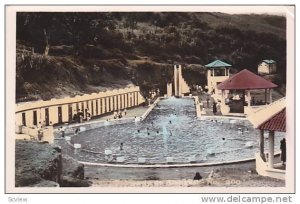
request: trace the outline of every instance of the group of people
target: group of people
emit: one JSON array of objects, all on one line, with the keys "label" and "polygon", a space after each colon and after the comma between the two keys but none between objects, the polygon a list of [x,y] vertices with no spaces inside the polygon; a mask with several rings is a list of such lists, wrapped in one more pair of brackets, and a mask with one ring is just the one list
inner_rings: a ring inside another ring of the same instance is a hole
[{"label": "group of people", "polygon": [[91,114],[88,109],[85,109],[84,113],[82,110],[78,109],[76,114],[75,112],[73,116],[73,121],[77,121],[79,123],[83,122],[83,120],[89,121],[91,118]]},{"label": "group of people", "polygon": [[123,113],[125,117],[127,113],[127,111],[125,108],[124,111],[117,110],[119,111],[116,112],[115,110],[114,115],[114,119],[122,118],[123,117]]}]

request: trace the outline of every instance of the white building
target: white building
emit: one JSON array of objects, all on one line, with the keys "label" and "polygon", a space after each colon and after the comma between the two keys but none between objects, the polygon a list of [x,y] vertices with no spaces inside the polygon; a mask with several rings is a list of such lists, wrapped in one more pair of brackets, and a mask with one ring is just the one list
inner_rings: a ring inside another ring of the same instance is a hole
[{"label": "white building", "polygon": [[276,73],[276,62],[274,60],[270,59],[271,60],[263,60],[258,66],[258,74],[269,74]]},{"label": "white building", "polygon": [[204,66],[207,68],[207,84],[208,92],[211,93],[218,95],[221,95],[221,90],[220,92],[217,88],[217,85],[229,78],[229,70],[232,65],[231,65],[219,60],[216,60]]}]

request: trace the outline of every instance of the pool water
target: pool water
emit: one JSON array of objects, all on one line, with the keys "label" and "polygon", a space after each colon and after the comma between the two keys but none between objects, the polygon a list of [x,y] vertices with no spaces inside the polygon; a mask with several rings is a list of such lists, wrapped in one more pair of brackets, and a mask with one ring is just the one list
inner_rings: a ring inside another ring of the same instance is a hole
[{"label": "pool water", "polygon": [[[178,163],[184,163],[189,162],[191,157],[197,162],[214,162],[244,159],[254,157],[254,153],[258,151],[259,143],[259,131],[252,128],[252,125],[246,120],[236,120],[235,125],[233,120],[223,119],[197,120],[195,111],[194,100],[186,98],[176,98],[173,97],[161,100],[144,121],[133,123],[122,124],[102,127],[84,132],[72,137],[71,143],[80,143],[83,149],[79,152],[74,153],[74,157],[81,161],[98,162],[105,162],[107,161],[104,155],[105,150],[111,150],[116,157],[123,157],[126,163],[137,163],[139,158],[145,158],[147,163],[166,163],[169,157],[173,157],[173,162]],[[275,133],[275,151],[279,150],[280,140],[283,138],[283,134]],[[265,146],[267,152],[268,143],[266,139]],[[123,143],[122,150],[119,146]],[[83,151],[85,150],[91,151],[95,153]],[[240,130],[244,130],[242,134]]]}]

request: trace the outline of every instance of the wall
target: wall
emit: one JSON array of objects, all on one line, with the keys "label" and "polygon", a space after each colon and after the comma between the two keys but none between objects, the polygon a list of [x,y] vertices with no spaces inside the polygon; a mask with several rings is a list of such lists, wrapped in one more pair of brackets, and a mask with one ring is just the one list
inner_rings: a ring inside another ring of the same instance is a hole
[{"label": "wall", "polygon": [[[93,117],[101,115],[106,113],[124,109],[136,106],[142,104],[145,100],[141,94],[138,86],[133,87],[109,91],[90,94],[86,94],[82,96],[68,97],[60,99],[52,99],[48,101],[43,101],[29,102],[16,104],[16,126],[24,125],[28,127],[39,127],[47,122],[46,115],[47,109],[49,113],[49,123],[53,125],[59,123],[63,123],[70,122],[74,114],[77,113],[77,109],[83,110],[87,108]],[[22,117],[22,114],[25,114],[25,118]],[[36,114],[36,118],[34,120],[34,114]],[[22,124],[25,122],[27,124]]]}]

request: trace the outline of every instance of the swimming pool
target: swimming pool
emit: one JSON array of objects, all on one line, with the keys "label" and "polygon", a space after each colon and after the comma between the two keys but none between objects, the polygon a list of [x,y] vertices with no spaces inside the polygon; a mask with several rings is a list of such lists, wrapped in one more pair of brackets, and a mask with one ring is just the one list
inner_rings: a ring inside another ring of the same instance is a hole
[{"label": "swimming pool", "polygon": [[[254,157],[254,153],[258,151],[259,143],[259,131],[252,128],[252,125],[246,120],[236,120],[223,118],[203,120],[197,120],[195,111],[194,100],[186,98],[176,98],[172,97],[167,99],[162,99],[145,120],[134,123],[130,123],[101,127],[95,129],[82,132],[77,135],[72,137],[71,143],[77,143],[81,144],[81,151],[74,152],[73,156],[81,161],[96,162],[108,162],[108,158],[104,152],[110,152],[114,155],[114,159],[126,163],[137,163],[141,162],[146,163],[155,164],[171,162],[176,163],[201,162],[215,162],[236,160]],[[283,134],[276,133],[275,138],[275,151],[279,150],[279,141],[283,138]],[[266,151],[268,146],[268,142],[266,140],[265,145]],[[123,145],[121,149],[121,142]]]}]

